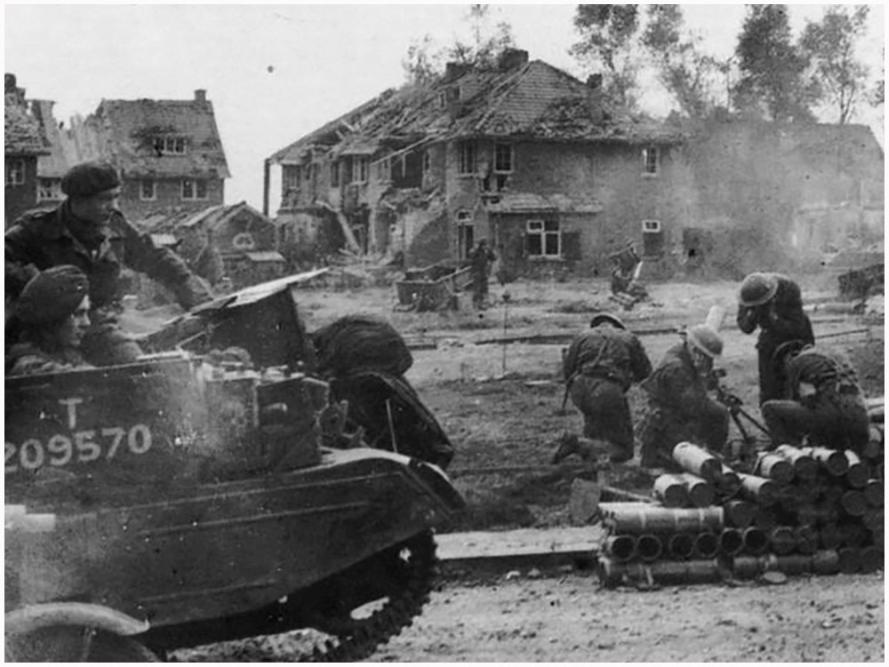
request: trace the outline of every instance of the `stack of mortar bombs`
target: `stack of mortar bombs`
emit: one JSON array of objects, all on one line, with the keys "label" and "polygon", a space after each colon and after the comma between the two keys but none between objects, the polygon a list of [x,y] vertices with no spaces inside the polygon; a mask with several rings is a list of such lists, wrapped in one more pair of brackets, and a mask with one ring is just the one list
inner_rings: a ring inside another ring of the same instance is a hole
[{"label": "stack of mortar bombs", "polygon": [[652,488],[657,503],[600,503],[600,510],[606,534],[599,557],[599,578],[606,585],[617,585],[625,579],[663,583],[703,583],[731,578],[750,579],[772,570],[790,574],[823,574],[873,572],[883,568],[883,427],[872,426],[870,441],[859,456],[850,451],[784,445],[760,454],[750,472],[736,471],[705,450],[689,442],[679,443],[671,453],[684,472],[658,476]]}]

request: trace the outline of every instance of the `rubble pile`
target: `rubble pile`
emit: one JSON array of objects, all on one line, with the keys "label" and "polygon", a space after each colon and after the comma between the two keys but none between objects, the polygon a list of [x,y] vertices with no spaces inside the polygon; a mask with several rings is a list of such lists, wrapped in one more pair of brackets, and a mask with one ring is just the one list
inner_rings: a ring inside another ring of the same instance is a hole
[{"label": "rubble pile", "polygon": [[882,425],[871,425],[871,439],[860,455],[825,448],[782,445],[771,452],[761,452],[749,472],[733,469],[703,449],[687,442],[676,445],[672,456],[685,472],[658,476],[652,491],[658,503],[628,502],[601,503],[599,507],[607,532],[598,561],[598,574],[603,585],[718,582],[760,578],[777,581],[785,575],[873,572],[883,568],[884,438]]}]

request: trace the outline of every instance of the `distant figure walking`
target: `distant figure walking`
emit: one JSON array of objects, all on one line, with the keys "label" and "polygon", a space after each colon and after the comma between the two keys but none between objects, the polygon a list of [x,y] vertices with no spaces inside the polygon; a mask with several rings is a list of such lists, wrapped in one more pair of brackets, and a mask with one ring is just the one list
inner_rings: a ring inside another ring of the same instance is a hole
[{"label": "distant figure walking", "polygon": [[497,258],[493,251],[487,247],[487,239],[481,239],[474,250],[469,255],[471,274],[473,281],[473,303],[476,309],[483,309],[486,305],[486,300],[488,293],[488,282],[491,269],[491,265]]}]

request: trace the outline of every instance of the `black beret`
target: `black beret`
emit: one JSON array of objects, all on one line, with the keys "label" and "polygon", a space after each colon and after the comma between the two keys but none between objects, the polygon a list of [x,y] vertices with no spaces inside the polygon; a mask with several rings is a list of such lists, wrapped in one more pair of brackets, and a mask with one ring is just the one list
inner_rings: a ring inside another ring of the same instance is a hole
[{"label": "black beret", "polygon": [[118,187],[120,183],[117,172],[110,164],[98,162],[84,162],[73,167],[64,175],[61,181],[61,190],[70,197],[79,198],[85,198]]},{"label": "black beret", "polygon": [[43,324],[63,319],[71,315],[89,291],[88,277],[78,268],[67,264],[47,269],[31,279],[25,286],[15,306],[15,313],[19,320],[25,324]]}]

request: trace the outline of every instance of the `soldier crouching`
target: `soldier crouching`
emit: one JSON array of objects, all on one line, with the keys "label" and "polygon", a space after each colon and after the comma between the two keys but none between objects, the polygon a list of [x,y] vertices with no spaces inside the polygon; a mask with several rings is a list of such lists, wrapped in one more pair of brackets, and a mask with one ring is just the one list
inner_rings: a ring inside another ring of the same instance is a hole
[{"label": "soldier crouching", "polygon": [[639,426],[641,454],[641,466],[648,468],[663,468],[676,471],[680,467],[672,460],[672,450],[678,442],[688,441],[703,445],[712,451],[723,452],[728,437],[729,413],[726,408],[709,397],[708,390],[715,388],[712,371],[714,359],[722,354],[723,343],[718,334],[706,325],[695,325],[682,334],[684,341],[668,350],[658,366],[641,385],[647,397]]},{"label": "soldier crouching", "polygon": [[625,394],[633,382],[639,382],[651,372],[651,364],[639,339],[625,328],[620,319],[611,314],[595,315],[590,324],[591,329],[576,337],[569,347],[563,362],[563,372],[571,400],[584,416],[584,436],[591,439],[606,441],[610,449],[610,460],[615,463],[625,462],[634,456],[634,435],[629,406]]}]

